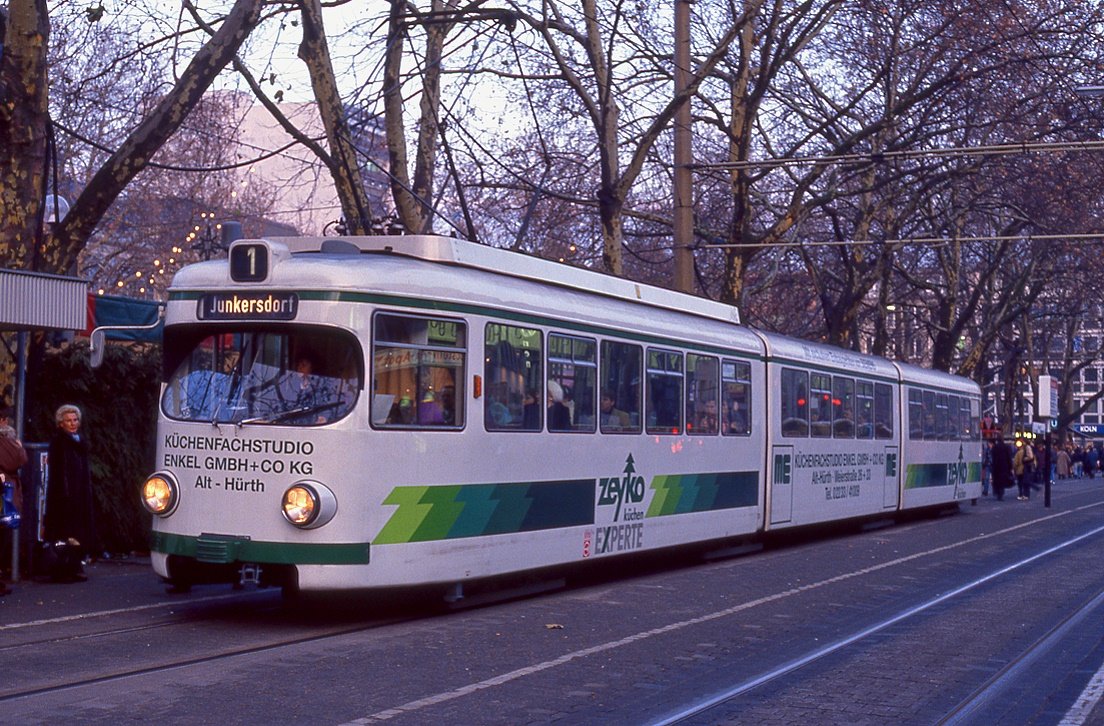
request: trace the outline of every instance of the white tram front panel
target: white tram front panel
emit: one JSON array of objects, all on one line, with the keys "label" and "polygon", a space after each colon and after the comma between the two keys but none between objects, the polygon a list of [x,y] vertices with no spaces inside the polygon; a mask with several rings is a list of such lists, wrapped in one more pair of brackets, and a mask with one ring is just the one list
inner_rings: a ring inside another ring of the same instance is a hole
[{"label": "white tram front panel", "polygon": [[[232,282],[226,263],[206,263],[183,270],[174,281],[166,321],[168,373],[158,440],[158,469],[176,482],[177,496],[153,524],[154,567],[161,575],[186,582],[244,564],[294,571],[299,588],[320,589],[448,582],[752,533],[763,527],[765,433],[763,344],[753,333],[715,315],[716,304],[697,315],[492,272],[386,254],[291,254],[278,243],[239,240],[231,251]],[[324,382],[325,396],[295,403],[294,370],[302,351],[315,354],[313,377]],[[284,492],[306,486],[322,519],[294,526],[280,510],[297,511]],[[624,412],[618,428],[606,423],[595,399],[607,381]],[[566,428],[555,430],[550,405],[571,388]],[[527,421],[525,376],[540,407],[534,425]],[[430,404],[446,402],[451,388],[453,416],[431,411]],[[635,285],[635,298],[664,293]],[[417,244],[417,239],[387,238],[386,245]]]},{"label": "white tram front panel", "polygon": [[768,379],[770,447],[768,454],[767,529],[778,529],[893,512],[898,507],[900,443],[897,370],[889,361],[841,349],[765,334],[768,351]]}]

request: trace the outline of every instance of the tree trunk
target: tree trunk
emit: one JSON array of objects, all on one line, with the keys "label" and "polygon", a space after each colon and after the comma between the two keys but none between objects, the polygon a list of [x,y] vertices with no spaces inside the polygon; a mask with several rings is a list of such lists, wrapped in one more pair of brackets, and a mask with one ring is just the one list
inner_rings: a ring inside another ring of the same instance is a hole
[{"label": "tree trunk", "polygon": [[9,6],[9,18],[6,37],[0,38],[3,48],[0,79],[0,169],[4,170],[0,177],[0,267],[23,268],[35,266],[36,248],[40,238],[42,207],[46,187],[48,110],[47,51],[50,30],[46,0],[12,0]]},{"label": "tree trunk", "polygon": [[303,0],[301,7],[303,23],[303,38],[297,54],[307,67],[329,144],[331,162],[329,166],[340,202],[348,234],[357,235],[368,234],[373,215],[362,178],[355,149],[336,81],[323,25],[320,0]]}]

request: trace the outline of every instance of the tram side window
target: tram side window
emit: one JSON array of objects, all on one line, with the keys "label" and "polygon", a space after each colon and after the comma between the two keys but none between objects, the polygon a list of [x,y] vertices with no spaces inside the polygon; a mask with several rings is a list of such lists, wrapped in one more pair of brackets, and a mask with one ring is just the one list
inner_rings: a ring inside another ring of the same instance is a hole
[{"label": "tram side window", "polygon": [[639,433],[641,429],[641,402],[642,350],[639,346],[604,340],[601,344],[601,380],[599,418],[601,431],[605,433]]},{"label": "tram side window", "polygon": [[887,384],[876,383],[874,387],[874,433],[876,439],[892,439],[894,435],[893,400],[893,388]]},{"label": "tram side window", "polygon": [[871,439],[873,435],[874,407],[874,384],[869,381],[858,380],[856,384],[856,428],[855,433],[857,439]]},{"label": "tram side window", "polygon": [[719,375],[718,362],[716,358],[687,353],[686,360],[686,407],[687,433],[693,435],[714,435],[718,433],[720,420],[718,408],[718,383]]},{"label": "tram side window", "polygon": [[723,361],[722,366],[722,434],[745,436],[751,434],[751,367],[747,362]]},{"label": "tram side window", "polygon": [[855,434],[854,402],[855,396],[855,379],[833,376],[833,385],[832,407],[833,411],[833,437],[838,438],[854,438]]},{"label": "tram side window", "polygon": [[569,410],[570,429],[555,429],[550,418],[549,430],[566,430],[580,432],[593,432],[595,428],[595,417],[597,370],[597,343],[593,340],[550,333],[548,340],[548,361],[549,379],[557,383],[563,391],[565,404]]},{"label": "tram side window", "polygon": [[678,434],[682,432],[683,364],[682,354],[677,352],[648,348],[647,353],[647,379],[645,408],[647,413],[646,432],[650,434]]},{"label": "tram side window", "polygon": [[910,388],[908,391],[908,406],[909,438],[913,440],[922,440],[924,427],[923,392],[918,389]]},{"label": "tram side window", "polygon": [[809,400],[810,432],[813,437],[829,438],[832,434],[832,403],[831,376],[825,374],[813,373],[809,375],[811,380],[811,395]]},{"label": "tram side window", "polygon": [[961,398],[962,413],[962,417],[964,424],[964,429],[962,433],[962,439],[968,441],[975,441],[979,438],[980,434],[979,410],[980,406],[978,400],[973,398]]},{"label": "tram side window", "polygon": [[374,323],[374,356],[372,422],[379,427],[460,428],[464,423],[464,390],[467,336],[465,323],[453,320],[382,314],[376,316]]},{"label": "tram side window", "polygon": [[807,372],[791,369],[783,368],[781,372],[781,432],[784,437],[807,437],[809,432],[808,409],[808,389],[809,381]]},{"label": "tram side window", "polygon": [[[486,429],[490,431],[512,430],[517,431],[540,431],[542,427],[542,412],[546,406],[543,394],[543,354],[542,335],[540,330],[494,323],[488,323],[485,330],[485,402],[484,417]],[[561,388],[558,405],[564,406]],[[549,397],[554,390],[549,386]]]}]

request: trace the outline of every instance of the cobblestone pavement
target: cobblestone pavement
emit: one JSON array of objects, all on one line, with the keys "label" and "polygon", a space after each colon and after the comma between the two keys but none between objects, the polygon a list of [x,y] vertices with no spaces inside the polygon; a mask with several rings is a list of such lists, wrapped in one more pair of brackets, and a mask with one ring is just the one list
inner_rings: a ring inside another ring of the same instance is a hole
[{"label": "cobblestone pavement", "polygon": [[[82,643],[123,662],[152,663],[151,646],[177,666],[16,698],[0,696],[0,722],[107,723],[126,710],[136,722],[185,723],[214,719],[223,723],[304,722],[630,724],[660,722],[738,687],[754,685],[691,723],[826,724],[938,723],[995,682],[1001,687],[996,697],[961,714],[963,723],[1060,724],[1104,662],[1104,617],[1089,617],[1045,648],[1047,634],[1104,590],[1104,534],[1091,534],[1050,554],[1039,554],[1104,525],[1104,483],[1084,481],[1056,485],[1054,503],[982,500],[954,515],[908,522],[873,531],[838,531],[779,544],[746,556],[704,563],[699,559],[617,566],[561,591],[459,611],[371,624],[380,602],[346,605],[337,616],[323,608],[299,613],[280,608],[277,592],[197,588],[187,597],[170,599],[143,563],[105,562],[91,568],[89,582],[71,586],[26,582],[0,601],[0,652],[22,657],[34,641],[40,655],[80,630]],[[202,657],[234,642],[244,644],[233,657]],[[292,646],[274,643],[290,632],[298,638]],[[1100,723],[1090,706],[1080,722]]]}]

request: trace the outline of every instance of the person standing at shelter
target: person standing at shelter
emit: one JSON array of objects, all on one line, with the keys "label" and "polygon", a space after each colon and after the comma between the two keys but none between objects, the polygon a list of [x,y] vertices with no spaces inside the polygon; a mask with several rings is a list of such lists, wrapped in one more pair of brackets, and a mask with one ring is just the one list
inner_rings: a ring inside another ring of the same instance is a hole
[{"label": "person standing at shelter", "polygon": [[997,438],[993,445],[991,460],[992,460],[992,480],[993,490],[998,501],[1003,501],[1004,490],[1012,486],[1013,470],[1013,458],[1010,447],[1002,438]]},{"label": "person standing at shelter", "polygon": [[55,420],[58,428],[49,444],[48,463],[49,469],[45,519],[45,534],[49,543],[65,543],[59,556],[58,566],[52,574],[56,581],[78,582],[86,580],[81,567],[81,557],[86,554],[93,557],[100,551],[95,521],[94,500],[89,459],[89,445],[87,437],[81,430],[81,410],[74,405],[65,404],[56,411]]},{"label": "person standing at shelter", "polygon": [[[27,454],[22,444],[16,436],[16,431],[11,427],[12,411],[7,408],[0,408],[0,478],[3,482],[0,487],[11,487],[12,502],[16,511],[21,513],[22,507],[22,494],[18,475],[19,471],[27,462]],[[0,581],[0,596],[8,594],[11,590],[4,582]],[[13,541],[17,534],[16,530],[12,529],[12,536]],[[0,489],[0,496],[5,493]]]},{"label": "person standing at shelter", "polygon": [[1029,500],[1034,476],[1035,461],[1036,457],[1033,446],[1025,440],[1020,440],[1018,448],[1013,460],[1013,468],[1019,491],[1018,500],[1025,501]]}]

